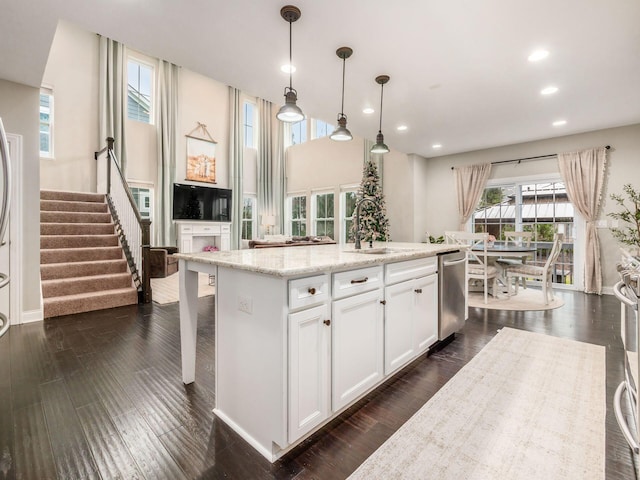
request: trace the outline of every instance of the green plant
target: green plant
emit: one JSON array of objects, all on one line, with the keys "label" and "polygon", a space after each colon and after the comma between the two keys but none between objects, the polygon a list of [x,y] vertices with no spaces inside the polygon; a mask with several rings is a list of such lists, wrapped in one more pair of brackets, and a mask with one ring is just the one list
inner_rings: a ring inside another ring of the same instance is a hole
[{"label": "green plant", "polygon": [[429,243],[434,244],[441,244],[445,242],[444,236],[434,237],[431,235],[428,236],[429,240]]},{"label": "green plant", "polygon": [[[626,194],[628,198],[623,198],[623,195],[613,194],[609,196],[622,208],[622,212],[617,212],[609,213],[608,216],[629,224],[622,228],[611,228],[612,235],[619,241],[625,244],[640,247],[640,192],[637,192],[631,184],[625,184],[623,190]],[[629,200],[632,206],[628,207],[625,202]]]}]

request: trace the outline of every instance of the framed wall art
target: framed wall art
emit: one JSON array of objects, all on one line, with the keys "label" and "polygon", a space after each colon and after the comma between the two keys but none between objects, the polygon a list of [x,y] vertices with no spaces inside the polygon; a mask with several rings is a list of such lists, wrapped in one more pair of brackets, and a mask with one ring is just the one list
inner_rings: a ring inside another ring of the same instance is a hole
[{"label": "framed wall art", "polygon": [[[186,171],[186,180],[210,183],[216,183],[216,165],[215,150],[217,142],[215,142],[206,129],[206,126],[198,122],[198,127],[191,132],[186,137],[187,160]],[[197,129],[209,138],[196,137],[192,135]]]}]

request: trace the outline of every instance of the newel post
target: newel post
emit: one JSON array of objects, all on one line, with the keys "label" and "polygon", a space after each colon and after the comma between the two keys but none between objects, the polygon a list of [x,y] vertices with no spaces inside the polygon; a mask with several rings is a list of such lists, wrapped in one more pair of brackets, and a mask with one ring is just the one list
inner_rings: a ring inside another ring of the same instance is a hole
[{"label": "newel post", "polygon": [[141,219],[142,237],[142,303],[150,303],[152,300],[152,292],[150,280],[150,245],[151,241],[150,236],[150,231],[151,219]]}]

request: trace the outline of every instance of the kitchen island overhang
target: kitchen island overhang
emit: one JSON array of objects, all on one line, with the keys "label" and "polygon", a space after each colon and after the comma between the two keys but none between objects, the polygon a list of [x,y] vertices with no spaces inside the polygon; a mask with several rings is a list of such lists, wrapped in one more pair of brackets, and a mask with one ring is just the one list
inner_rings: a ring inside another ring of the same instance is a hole
[{"label": "kitchen island overhang", "polygon": [[437,303],[436,254],[459,250],[457,246],[407,243],[376,244],[377,253],[355,253],[352,246],[334,245],[180,254],[180,317],[183,383],[195,381],[198,272],[216,275],[215,328],[215,374],[216,414],[270,461],[274,461],[386,380],[428,348],[437,335],[437,318],[433,318],[433,303]]}]

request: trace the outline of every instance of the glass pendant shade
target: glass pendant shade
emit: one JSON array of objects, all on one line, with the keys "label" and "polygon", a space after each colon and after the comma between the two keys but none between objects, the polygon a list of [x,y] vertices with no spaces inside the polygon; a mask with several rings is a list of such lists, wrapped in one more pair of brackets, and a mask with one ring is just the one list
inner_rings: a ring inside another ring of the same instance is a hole
[{"label": "glass pendant shade", "polygon": [[[301,109],[297,105],[297,91],[292,86],[292,69],[289,69],[289,75],[290,79],[289,86],[285,88],[285,104],[281,107],[276,116],[281,121],[289,123],[294,123],[303,120],[305,117]],[[301,11],[296,7],[291,5],[283,6],[280,12],[283,19],[289,23],[289,65],[293,65],[292,58],[292,23],[298,20],[301,15]]]},{"label": "glass pendant shade", "polygon": [[384,142],[384,137],[381,130],[382,124],[382,117],[383,97],[384,85],[389,81],[390,77],[387,75],[379,75],[375,80],[381,87],[380,115],[380,122],[379,131],[376,137],[376,142],[371,149],[370,152],[376,154],[383,154],[389,152],[389,148]]},{"label": "glass pendant shade", "polygon": [[300,121],[304,119],[305,117],[301,109],[296,105],[297,99],[297,92],[294,90],[287,87],[285,90],[285,104],[279,110],[277,114],[277,118],[281,121],[291,123]]},{"label": "glass pendant shade", "polygon": [[388,153],[390,151],[388,146],[384,143],[384,137],[380,130],[376,138],[376,144],[372,147],[370,151],[371,153],[380,154]]},{"label": "glass pendant shade", "polygon": [[331,135],[330,138],[335,141],[349,141],[353,139],[351,132],[346,128],[347,120],[345,115],[341,114],[338,118],[338,125],[334,131]]}]

